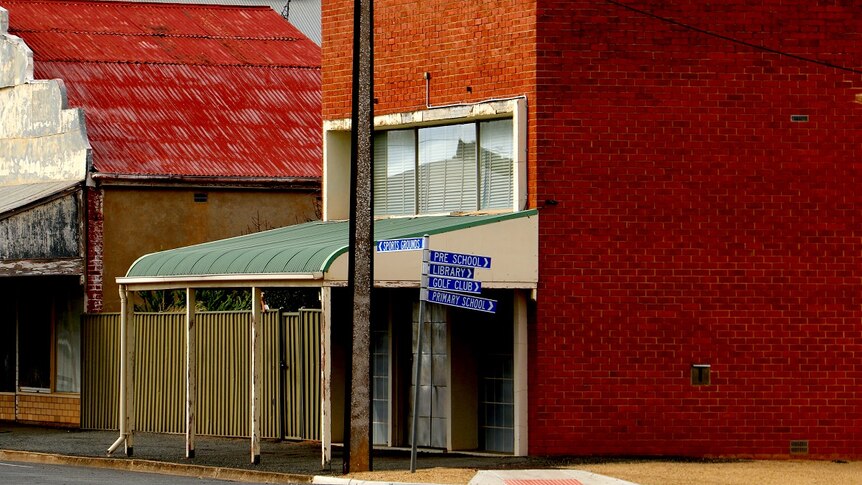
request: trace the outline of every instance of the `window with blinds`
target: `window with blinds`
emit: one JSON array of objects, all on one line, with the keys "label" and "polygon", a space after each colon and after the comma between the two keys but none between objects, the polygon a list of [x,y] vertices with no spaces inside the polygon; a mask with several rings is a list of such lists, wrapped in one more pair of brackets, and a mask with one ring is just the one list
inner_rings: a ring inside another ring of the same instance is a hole
[{"label": "window with blinds", "polygon": [[374,203],[376,215],[403,215],[426,214],[485,209],[504,209],[512,207],[513,193],[513,127],[511,119],[379,132],[374,137]]}]

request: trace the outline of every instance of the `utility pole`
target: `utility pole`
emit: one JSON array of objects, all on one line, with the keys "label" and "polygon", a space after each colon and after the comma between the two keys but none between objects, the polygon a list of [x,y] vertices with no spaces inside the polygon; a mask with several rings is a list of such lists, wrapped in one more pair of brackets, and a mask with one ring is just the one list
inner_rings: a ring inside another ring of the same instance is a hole
[{"label": "utility pole", "polygon": [[371,295],[373,284],[373,204],[372,197],[373,147],[373,0],[354,0],[353,72],[352,80],[351,155],[351,210],[349,226],[349,257],[348,286],[352,294],[352,324],[351,341],[347,348],[349,353],[346,389],[345,435],[344,472],[371,471],[371,450],[372,434],[370,405],[371,401]]}]

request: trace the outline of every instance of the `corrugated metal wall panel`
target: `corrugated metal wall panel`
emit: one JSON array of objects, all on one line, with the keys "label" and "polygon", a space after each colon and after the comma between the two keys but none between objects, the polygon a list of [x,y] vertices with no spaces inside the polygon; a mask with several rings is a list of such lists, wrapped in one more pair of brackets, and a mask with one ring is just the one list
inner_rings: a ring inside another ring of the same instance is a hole
[{"label": "corrugated metal wall panel", "polygon": [[176,313],[144,313],[136,315],[137,328],[135,374],[135,415],[137,429],[141,431],[164,433],[183,433],[185,429],[185,354],[184,315]]},{"label": "corrugated metal wall panel", "polygon": [[119,336],[120,318],[119,314],[82,315],[82,356],[81,368],[82,374],[81,403],[81,427],[88,429],[118,429],[119,351]]},{"label": "corrugated metal wall panel", "polygon": [[281,407],[280,402],[281,396],[279,383],[280,369],[280,342],[281,334],[279,327],[281,319],[279,312],[265,312],[263,326],[263,386],[261,400],[262,405],[261,420],[261,433],[264,438],[281,438]]},{"label": "corrugated metal wall panel", "polygon": [[285,354],[286,368],[284,369],[285,375],[284,418],[284,437],[298,439],[302,438],[300,419],[302,410],[301,401],[301,387],[299,383],[299,372],[301,365],[296,343],[301,341],[301,330],[299,313],[287,313],[282,316],[284,324]]},{"label": "corrugated metal wall panel", "polygon": [[[197,434],[204,435],[248,437],[250,424],[249,397],[250,358],[249,339],[250,312],[205,312],[197,315]],[[146,432],[185,433],[185,319],[182,313],[157,314],[136,314],[138,333],[136,341],[136,414],[137,430]],[[119,345],[119,314],[84,315],[82,323],[85,358],[82,367],[82,427],[86,429],[118,429]],[[266,312],[264,316],[263,388],[262,393],[262,437],[279,438],[279,312]]]},{"label": "corrugated metal wall panel", "polygon": [[298,313],[287,313],[283,315],[285,343],[285,358],[287,366],[285,370],[285,409],[284,434],[285,438],[316,440],[320,438],[320,310],[302,310]]},{"label": "corrugated metal wall panel", "polygon": [[304,347],[304,353],[303,358],[305,367],[304,380],[305,397],[304,402],[305,406],[303,414],[304,418],[304,439],[320,440],[320,333],[320,321],[321,311],[302,311],[300,315],[305,334],[303,339]]},{"label": "corrugated metal wall panel", "polygon": [[223,313],[199,315],[197,340],[198,364],[197,380],[198,384],[197,431],[203,435],[236,436],[247,436],[249,432],[249,382],[248,375],[250,314],[246,313]]}]

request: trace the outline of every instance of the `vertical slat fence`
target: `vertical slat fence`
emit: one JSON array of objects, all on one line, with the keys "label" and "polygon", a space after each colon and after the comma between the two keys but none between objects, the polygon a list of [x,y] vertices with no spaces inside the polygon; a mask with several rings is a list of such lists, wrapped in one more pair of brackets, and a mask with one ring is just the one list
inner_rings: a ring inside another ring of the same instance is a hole
[{"label": "vertical slat fence", "polygon": [[320,440],[320,326],[321,310],[301,310],[300,312],[283,314],[284,342],[286,367],[285,372],[285,404],[284,437],[295,439]]},{"label": "vertical slat fence", "polygon": [[[198,314],[197,365],[198,389],[196,407],[198,435],[247,437],[249,433],[249,326],[250,312],[204,312]],[[185,429],[185,408],[184,315],[179,313],[136,313],[138,328],[136,374],[136,411],[137,429],[144,432],[183,433]],[[92,314],[82,316],[82,337],[85,358],[82,363],[82,427],[86,429],[118,429],[119,314]],[[264,376],[262,420],[262,437],[280,438],[279,371],[279,312],[266,312],[264,316]]]}]

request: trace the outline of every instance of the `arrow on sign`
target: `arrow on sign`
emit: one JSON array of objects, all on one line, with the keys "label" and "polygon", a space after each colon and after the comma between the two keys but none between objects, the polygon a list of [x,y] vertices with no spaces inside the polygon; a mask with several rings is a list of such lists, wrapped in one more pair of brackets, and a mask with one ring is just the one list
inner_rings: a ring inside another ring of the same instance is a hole
[{"label": "arrow on sign", "polygon": [[424,249],[423,238],[419,237],[420,238],[409,238],[385,240],[381,240],[376,243],[376,252],[386,252],[409,251],[420,250]]},{"label": "arrow on sign", "polygon": [[429,262],[436,263],[465,266],[477,268],[491,268],[491,257],[476,255],[431,250],[429,254]]},{"label": "arrow on sign", "polygon": [[479,297],[446,292],[429,289],[422,292],[425,301],[460,308],[491,313],[496,313],[497,301]]},{"label": "arrow on sign", "polygon": [[429,263],[427,274],[434,276],[450,277],[454,278],[473,279],[474,275],[474,269],[468,267],[439,264]]},{"label": "arrow on sign", "polygon": [[479,294],[481,293],[481,282],[476,280],[455,278],[447,278],[435,276],[428,276],[427,288],[466,293]]}]

